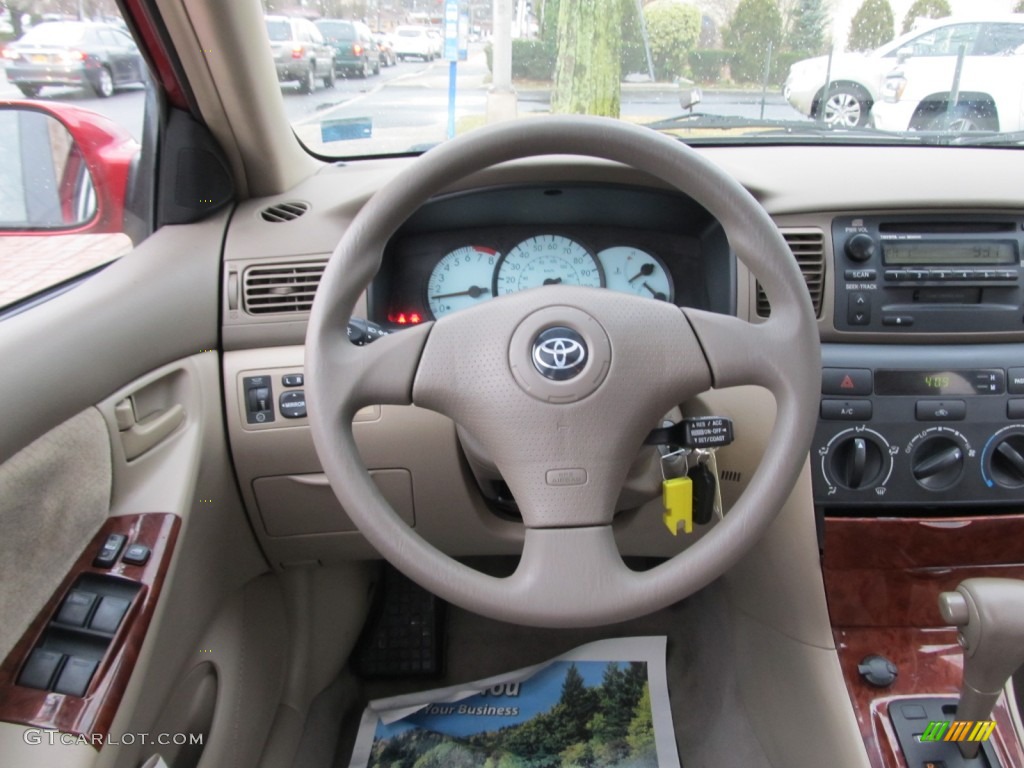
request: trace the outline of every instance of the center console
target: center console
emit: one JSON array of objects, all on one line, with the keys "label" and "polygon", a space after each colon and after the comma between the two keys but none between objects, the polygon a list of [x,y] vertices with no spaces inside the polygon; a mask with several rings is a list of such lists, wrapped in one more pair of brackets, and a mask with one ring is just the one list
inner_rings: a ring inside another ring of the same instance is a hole
[{"label": "center console", "polygon": [[[811,453],[813,495],[820,522],[823,576],[834,638],[852,704],[873,767],[963,766],[956,748],[937,761],[923,752],[930,721],[956,721],[964,655],[955,631],[939,612],[938,597],[968,578],[988,575],[1024,579],[1024,389],[1024,217],[1013,215],[941,215],[839,216],[832,221],[834,295],[832,325],[843,343],[825,343],[819,418]],[[1000,697],[991,716],[991,739],[974,765],[1024,766],[1024,752],[1017,734],[1013,697]],[[888,673],[880,678],[867,672],[880,665]]]}]

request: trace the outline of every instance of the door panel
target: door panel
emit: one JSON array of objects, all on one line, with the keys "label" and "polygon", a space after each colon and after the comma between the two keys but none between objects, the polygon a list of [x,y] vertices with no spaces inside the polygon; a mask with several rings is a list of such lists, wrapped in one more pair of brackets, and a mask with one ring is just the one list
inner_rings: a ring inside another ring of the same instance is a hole
[{"label": "door panel", "polygon": [[[36,638],[45,632],[60,594],[81,573],[92,571],[92,536],[104,526],[139,536],[146,525],[129,522],[143,518],[173,522],[158,535],[171,554],[164,560],[157,545],[146,568],[159,564],[157,578],[141,585],[123,624],[112,635],[98,670],[119,681],[112,706],[102,701],[104,743],[48,746],[30,743],[32,732],[23,725],[0,723],[0,766],[80,766],[136,768],[160,749],[125,734],[160,734],[166,728],[200,731],[204,737],[203,765],[228,765],[225,755],[236,753],[244,765],[258,755],[277,706],[282,673],[269,672],[286,657],[286,634],[264,632],[267,623],[285,624],[275,580],[257,578],[268,571],[243,508],[226,444],[218,340],[221,249],[228,215],[221,213],[195,225],[163,227],[131,253],[65,293],[0,322],[0,355],[6,372],[0,384],[0,542],[0,647],[6,652],[33,625]],[[120,561],[108,573],[115,578],[143,577]],[[168,756],[194,764],[201,752]],[[140,615],[149,623],[144,634],[133,630]],[[153,595],[151,616],[145,612],[145,595]],[[247,748],[239,751],[233,739],[248,738]],[[98,693],[92,682],[81,700]],[[49,701],[64,694],[39,692]]]},{"label": "door panel", "polygon": [[109,439],[105,422],[96,409],[91,407],[39,438],[0,466],[0,518],[3,534],[0,538],[0,582],[5,586],[0,592],[0,660],[8,654],[77,559],[84,543],[90,540],[108,516],[111,491],[111,467]]}]

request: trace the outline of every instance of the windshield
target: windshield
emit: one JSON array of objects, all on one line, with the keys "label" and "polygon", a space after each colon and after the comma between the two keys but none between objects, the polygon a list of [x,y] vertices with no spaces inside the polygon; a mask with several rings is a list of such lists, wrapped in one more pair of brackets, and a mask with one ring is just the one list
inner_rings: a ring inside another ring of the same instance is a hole
[{"label": "windshield", "polygon": [[[296,134],[310,151],[330,158],[417,153],[457,135],[498,120],[562,113],[604,115],[651,127],[690,142],[755,142],[963,144],[1019,144],[1024,128],[1024,12],[1024,0],[631,0],[585,4],[576,0],[439,0],[428,5],[407,0],[403,3],[318,3],[322,14],[364,23],[391,43],[367,52],[357,61],[334,59],[335,79],[321,75],[324,65],[313,60],[277,70],[284,104]],[[350,26],[321,20],[318,25],[328,39],[351,35]],[[277,26],[267,23],[273,40]]]}]

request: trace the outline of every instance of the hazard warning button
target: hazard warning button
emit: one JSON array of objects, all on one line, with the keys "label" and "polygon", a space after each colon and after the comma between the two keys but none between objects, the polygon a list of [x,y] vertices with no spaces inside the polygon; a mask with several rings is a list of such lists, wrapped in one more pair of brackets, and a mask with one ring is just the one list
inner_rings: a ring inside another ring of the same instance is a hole
[{"label": "hazard warning button", "polygon": [[872,373],[871,369],[846,368],[822,368],[822,393],[828,395],[863,396],[872,394]]}]

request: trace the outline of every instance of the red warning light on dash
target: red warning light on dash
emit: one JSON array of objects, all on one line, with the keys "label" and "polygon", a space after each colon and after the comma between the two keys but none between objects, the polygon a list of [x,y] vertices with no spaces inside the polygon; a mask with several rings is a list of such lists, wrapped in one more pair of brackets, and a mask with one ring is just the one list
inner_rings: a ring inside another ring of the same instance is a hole
[{"label": "red warning light on dash", "polygon": [[423,318],[421,314],[416,312],[391,312],[387,317],[389,322],[399,325],[415,325],[423,322]]}]

